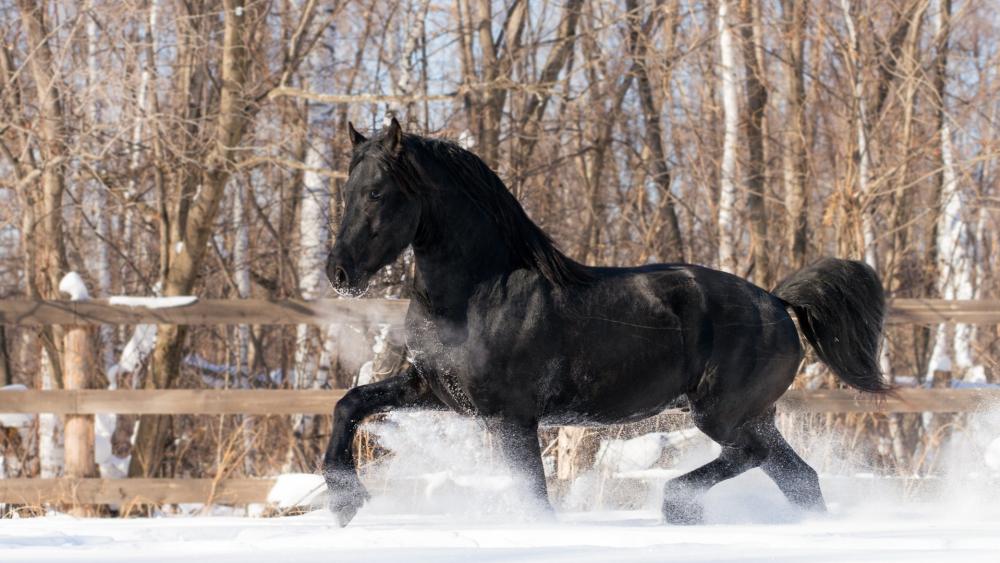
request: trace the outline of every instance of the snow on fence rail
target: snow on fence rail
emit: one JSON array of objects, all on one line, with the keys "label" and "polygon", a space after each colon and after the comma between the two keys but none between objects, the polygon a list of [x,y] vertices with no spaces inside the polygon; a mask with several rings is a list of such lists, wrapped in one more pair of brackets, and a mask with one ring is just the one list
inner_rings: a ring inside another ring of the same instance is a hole
[{"label": "snow on fence rail", "polygon": [[[198,300],[183,306],[158,307],[151,301],[145,305],[130,306],[110,303],[106,300],[95,299],[87,301],[44,300],[0,300],[0,324],[23,325],[154,324],[218,325],[235,324],[260,324],[269,325],[356,323],[375,323],[402,324],[408,300],[373,299],[267,300],[262,299]],[[934,324],[943,323],[1000,324],[1000,300],[981,300],[897,299],[889,303],[888,322],[896,324]]]}]

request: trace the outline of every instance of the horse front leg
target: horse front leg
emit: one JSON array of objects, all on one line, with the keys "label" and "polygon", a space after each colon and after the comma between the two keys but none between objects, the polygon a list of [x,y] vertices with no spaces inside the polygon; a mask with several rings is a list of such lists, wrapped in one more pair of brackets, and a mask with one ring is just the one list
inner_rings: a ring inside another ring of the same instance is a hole
[{"label": "horse front leg", "polygon": [[379,382],[352,388],[337,403],[333,413],[333,426],[329,443],[324,458],[324,475],[328,489],[328,507],[337,517],[340,526],[346,526],[353,518],[358,510],[370,496],[358,478],[356,462],[352,445],[356,432],[365,418],[373,414],[399,408],[412,408],[437,410],[444,409],[445,405],[439,401],[412,365],[405,373]]},{"label": "horse front leg", "polygon": [[498,443],[505,458],[516,474],[524,478],[539,511],[548,514],[554,513],[548,497],[546,481],[538,436],[538,424],[534,421],[517,421],[501,419],[487,421],[487,426]]}]

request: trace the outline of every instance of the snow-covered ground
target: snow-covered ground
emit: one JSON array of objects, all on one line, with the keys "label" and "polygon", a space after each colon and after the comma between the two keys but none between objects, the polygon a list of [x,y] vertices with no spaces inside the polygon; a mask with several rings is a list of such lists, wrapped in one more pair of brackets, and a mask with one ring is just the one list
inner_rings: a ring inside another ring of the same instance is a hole
[{"label": "snow-covered ground", "polygon": [[696,561],[1000,561],[1000,514],[943,512],[936,506],[913,506],[896,508],[856,509],[819,518],[792,519],[761,514],[745,523],[678,527],[662,525],[654,512],[606,512],[561,514],[556,522],[521,522],[457,519],[453,516],[364,514],[342,530],[328,513],[318,511],[303,516],[265,519],[217,517],[102,520],[56,517],[0,521],[0,562],[92,561],[134,563],[152,561],[273,562],[292,561],[430,561],[658,561],[671,560]]},{"label": "snow-covered ground", "polygon": [[[1000,507],[996,481],[971,479],[953,486],[938,483],[931,498],[922,502],[901,500],[901,483],[877,478],[828,477],[822,481],[831,509],[826,515],[805,514],[789,506],[774,485],[757,469],[712,490],[706,497],[706,525],[682,527],[663,524],[656,510],[656,486],[651,487],[641,510],[560,511],[554,519],[534,519],[520,508],[514,488],[494,475],[469,480],[438,475],[421,480],[397,478],[394,485],[376,495],[347,528],[339,528],[333,516],[321,509],[301,516],[268,518],[234,517],[232,509],[216,508],[214,516],[173,516],[127,519],[78,519],[63,515],[0,520],[0,562],[110,562],[197,561],[256,563],[331,561],[440,562],[457,561],[666,561],[907,561],[1000,561]],[[294,476],[277,487],[274,495],[299,498],[302,491],[315,488],[316,476]],[[636,479],[634,497],[643,498],[643,486]],[[180,507],[196,514],[200,506]]]},{"label": "snow-covered ground", "polygon": [[[141,563],[155,561],[269,563],[289,561],[575,561],[873,561],[1000,561],[1000,473],[989,462],[1000,418],[995,412],[968,426],[947,454],[947,473],[935,479],[886,479],[840,464],[825,463],[833,472],[820,477],[831,512],[822,516],[795,510],[759,469],[715,487],[705,498],[705,526],[679,527],[662,524],[657,509],[664,479],[713,457],[713,449],[690,432],[648,434],[638,439],[603,443],[598,466],[617,477],[608,481],[595,474],[581,476],[570,488],[555,519],[534,519],[524,511],[517,482],[487,447],[474,424],[461,418],[442,419],[399,413],[372,427],[382,444],[397,454],[364,474],[374,498],[344,530],[325,509],[299,516],[270,518],[240,517],[235,510],[217,506],[212,516],[167,516],[149,519],[77,519],[62,515],[38,518],[0,519],[0,562],[92,561]],[[320,476],[291,474],[280,479],[270,499],[278,506],[296,504],[323,488]],[[695,442],[671,470],[655,467],[659,449],[681,447],[689,439]],[[197,514],[201,506],[181,506],[189,514]],[[817,468],[824,448],[813,448]],[[609,510],[607,506],[634,506],[636,510]]]}]

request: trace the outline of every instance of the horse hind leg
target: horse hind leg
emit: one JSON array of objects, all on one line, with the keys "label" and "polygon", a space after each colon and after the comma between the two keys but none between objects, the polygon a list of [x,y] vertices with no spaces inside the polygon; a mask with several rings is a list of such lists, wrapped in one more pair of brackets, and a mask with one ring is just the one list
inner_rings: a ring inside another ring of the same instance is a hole
[{"label": "horse hind leg", "polygon": [[722,445],[722,451],[718,458],[690,472],[668,481],[665,486],[662,509],[665,521],[674,524],[700,524],[703,520],[703,496],[711,488],[721,482],[737,476],[752,468],[759,466],[767,457],[767,449],[754,435],[743,428],[728,432],[730,439],[721,439],[720,435],[707,425],[695,423],[700,429]]},{"label": "horse hind leg", "polygon": [[826,506],[820,487],[817,473],[794,451],[777,429],[772,418],[759,430],[769,445],[769,453],[760,468],[771,478],[790,502],[799,507],[810,511],[825,512]]},{"label": "horse hind leg", "polygon": [[666,483],[663,507],[664,518],[667,522],[677,524],[697,524],[703,520],[702,496],[713,486],[758,466],[771,478],[789,501],[800,508],[812,511],[823,512],[826,508],[816,472],[803,460],[794,451],[781,435],[774,424],[774,411],[771,409],[766,413],[745,422],[727,434],[712,420],[696,420],[696,425],[711,438],[723,444],[723,450],[717,459]]}]

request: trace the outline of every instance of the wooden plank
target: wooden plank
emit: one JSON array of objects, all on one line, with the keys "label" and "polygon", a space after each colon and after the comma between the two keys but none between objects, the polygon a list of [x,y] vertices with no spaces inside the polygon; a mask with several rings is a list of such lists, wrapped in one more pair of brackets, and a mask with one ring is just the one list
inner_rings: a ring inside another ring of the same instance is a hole
[{"label": "wooden plank", "polygon": [[[408,300],[366,299],[325,299],[312,301],[247,299],[243,300],[201,300],[188,306],[168,308],[133,307],[108,304],[107,300],[95,300],[84,302],[58,301],[0,300],[0,323],[13,325],[144,324],[227,325],[238,324],[286,325],[291,324],[358,324],[387,323],[397,326],[402,324],[408,304]],[[890,302],[887,322],[894,324],[930,324],[945,323],[1000,324],[1000,300],[953,301],[933,299],[900,299]]]},{"label": "wooden plank", "polygon": [[895,396],[887,396],[878,400],[874,396],[847,389],[827,390],[789,390],[778,402],[779,409],[786,412],[822,413],[903,413],[940,412],[944,413],[973,412],[993,407],[1000,406],[1000,389],[995,388],[957,389],[936,389],[909,388],[896,390]]},{"label": "wooden plank", "polygon": [[931,299],[898,299],[890,302],[887,322],[894,324],[928,324],[951,323],[984,324],[1000,324],[1000,300],[953,300]]},{"label": "wooden plank", "polygon": [[76,301],[0,300],[0,324],[25,325],[75,325],[98,324],[130,325],[139,324],[223,325],[247,324],[278,325],[301,324],[335,324],[339,323],[362,324],[379,323],[402,324],[408,304],[408,300],[372,299],[326,299],[311,301],[294,300],[235,299],[231,300],[200,300],[190,305],[178,307],[156,308],[111,305],[105,300]]},{"label": "wooden plank", "polygon": [[[193,503],[243,505],[251,503],[266,503],[268,494],[276,482],[275,478],[252,479],[240,478],[218,480],[208,479],[166,479],[146,478],[124,479],[13,478],[0,480],[0,504],[20,504],[30,506],[40,506],[50,504],[75,505],[100,504],[117,504],[124,508],[130,505],[184,503]],[[906,487],[908,491],[920,490],[924,492],[934,492],[938,483],[933,480],[924,479],[883,477],[877,485],[882,489],[889,487]],[[642,490],[654,484],[646,480],[615,476],[607,483],[610,487]],[[862,480],[857,483],[866,487],[874,484],[869,480]]]},{"label": "wooden plank", "polygon": [[32,413],[43,412],[67,415],[108,413],[131,414],[244,414],[267,415],[300,414],[331,414],[336,403],[344,394],[345,390],[223,390],[201,389],[137,390],[32,390],[0,392],[0,413]]},{"label": "wooden plank", "polygon": [[[239,390],[177,389],[173,390],[33,390],[0,392],[0,413],[19,413],[93,414],[102,413],[141,414],[253,414],[257,415],[330,414],[337,401],[344,395],[345,390]],[[876,401],[873,397],[849,389],[827,390],[789,390],[779,401],[779,408],[786,412],[821,413],[834,412],[897,412],[973,412],[994,406],[1000,406],[1000,388],[978,389],[899,389],[896,396]]]},{"label": "wooden plank", "polygon": [[277,481],[273,479],[167,479],[145,478],[115,479],[86,478],[82,479],[64,478],[15,478],[0,480],[0,503],[23,504],[33,506],[46,504],[141,504],[188,503],[240,504],[266,502],[268,493]]}]

